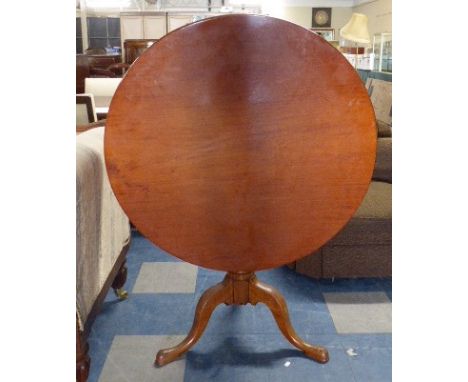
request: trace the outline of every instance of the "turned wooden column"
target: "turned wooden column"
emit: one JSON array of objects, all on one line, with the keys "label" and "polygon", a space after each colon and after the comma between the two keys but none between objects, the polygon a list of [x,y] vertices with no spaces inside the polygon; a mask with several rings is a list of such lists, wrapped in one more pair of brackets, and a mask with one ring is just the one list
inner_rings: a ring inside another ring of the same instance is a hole
[{"label": "turned wooden column", "polygon": [[296,334],[290,323],[285,300],[279,292],[257,280],[254,272],[284,265],[312,253],[337,234],[353,215],[367,192],[374,166],[376,146],[375,116],[367,92],[355,70],[339,52],[319,36],[292,23],[264,16],[242,15],[227,15],[189,24],[167,35],[148,49],[131,67],[114,95],[108,115],[105,136],[105,151],[107,171],[116,197],[136,228],[146,237],[165,251],[187,262],[203,267],[228,272],[223,282],[207,290],[198,303],[191,332],[180,345],[158,352],[156,363],[161,366],[182,355],[200,338],[214,308],[220,304],[265,303],[271,311],[283,335],[295,346],[315,361],[326,362],[329,357],[325,349],[304,343]]}]

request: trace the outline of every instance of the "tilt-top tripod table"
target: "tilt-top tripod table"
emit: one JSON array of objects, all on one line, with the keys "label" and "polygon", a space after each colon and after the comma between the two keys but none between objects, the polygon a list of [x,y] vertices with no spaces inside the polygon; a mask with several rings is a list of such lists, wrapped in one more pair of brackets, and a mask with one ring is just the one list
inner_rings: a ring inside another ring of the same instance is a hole
[{"label": "tilt-top tripod table", "polygon": [[108,174],[116,197],[132,222],[142,234],[167,252],[189,263],[227,272],[225,280],[205,291],[198,303],[192,328],[186,339],[173,348],[159,351],[155,364],[162,366],[182,355],[200,338],[215,307],[220,304],[265,303],[270,309],[282,333],[294,345],[317,362],[328,362],[327,349],[303,343],[291,326],[285,301],[279,292],[257,280],[255,271],[281,266],[309,254],[327,242],[346,224],[360,204],[368,188],[374,165],[376,145],[375,117],[368,95],[356,72],[339,52],[319,36],[292,23],[264,16],[228,15],[208,19],[185,26],[167,35],[145,52],[128,71],[115,94],[110,107],[105,134],[105,155]]}]

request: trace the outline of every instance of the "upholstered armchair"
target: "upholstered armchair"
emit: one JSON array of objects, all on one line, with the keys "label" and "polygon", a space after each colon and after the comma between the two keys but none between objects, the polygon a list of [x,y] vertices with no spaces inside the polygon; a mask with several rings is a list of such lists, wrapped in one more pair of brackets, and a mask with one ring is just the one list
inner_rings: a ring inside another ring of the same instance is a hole
[{"label": "upholstered armchair", "polygon": [[99,311],[110,286],[121,300],[128,296],[122,288],[126,280],[126,273],[125,258],[130,242],[130,228],[129,221],[115,198],[109,183],[104,162],[103,147],[104,125],[87,130],[83,127],[79,128],[82,133],[77,135],[76,154],[76,315],[77,322],[76,327],[76,358],[77,381],[86,381],[89,372],[90,360],[87,353],[88,346],[86,339],[93,321]]}]

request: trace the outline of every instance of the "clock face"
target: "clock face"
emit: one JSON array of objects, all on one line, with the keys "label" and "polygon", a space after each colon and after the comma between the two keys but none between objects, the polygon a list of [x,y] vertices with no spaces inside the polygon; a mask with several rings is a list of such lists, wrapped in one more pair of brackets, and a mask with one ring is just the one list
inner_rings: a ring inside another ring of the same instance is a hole
[{"label": "clock face", "polygon": [[317,12],[315,16],[315,20],[317,24],[322,25],[327,24],[327,23],[329,19],[328,13],[325,11],[321,10]]},{"label": "clock face", "polygon": [[331,8],[313,8],[312,15],[312,27],[330,27],[331,25]]}]

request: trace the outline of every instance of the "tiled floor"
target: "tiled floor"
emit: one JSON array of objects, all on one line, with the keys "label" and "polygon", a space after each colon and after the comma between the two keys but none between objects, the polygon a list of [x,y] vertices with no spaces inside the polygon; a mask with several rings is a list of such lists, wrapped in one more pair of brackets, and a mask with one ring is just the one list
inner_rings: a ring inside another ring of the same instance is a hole
[{"label": "tiled floor", "polygon": [[186,356],[162,368],[153,367],[154,356],[159,349],[180,343],[190,328],[196,304],[202,292],[223,278],[223,273],[199,268],[180,261],[155,247],[140,235],[135,234],[127,259],[128,279],[125,287],[130,293],[127,301],[118,301],[111,290],[101,311],[94,324],[89,339],[91,362],[90,382],[203,381],[243,382],[256,381],[329,381],[380,382],[391,381],[391,279],[347,279],[318,281],[297,274],[286,267],[257,273],[259,279],[277,288],[287,299],[291,320],[298,334],[309,343],[326,346],[330,354],[330,361],[324,365],[313,362],[289,344],[280,333],[268,309],[262,304],[255,306],[221,306],[216,309],[203,336]]}]

